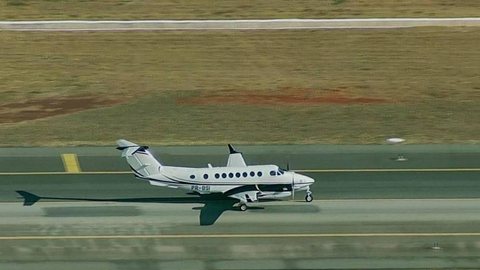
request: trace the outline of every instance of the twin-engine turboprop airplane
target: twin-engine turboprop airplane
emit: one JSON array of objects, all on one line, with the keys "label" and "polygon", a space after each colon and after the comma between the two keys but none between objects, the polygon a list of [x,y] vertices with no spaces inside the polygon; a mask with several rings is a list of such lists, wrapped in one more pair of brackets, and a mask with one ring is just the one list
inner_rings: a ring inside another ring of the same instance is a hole
[{"label": "twin-engine turboprop airplane", "polygon": [[151,185],[174,188],[180,188],[203,195],[217,193],[239,200],[239,206],[242,211],[247,210],[247,203],[254,202],[263,199],[274,199],[293,196],[296,191],[306,191],[305,201],[310,202],[314,199],[309,186],[314,183],[314,179],[291,171],[285,171],[274,165],[263,165],[247,166],[241,152],[236,151],[232,146],[228,144],[230,152],[226,167],[213,167],[209,164],[208,168],[195,168],[166,166],[157,161],[149,151],[147,146],[141,146],[122,139],[117,141],[118,149],[122,151],[122,155],[127,161],[136,177],[143,180],[149,181]]}]

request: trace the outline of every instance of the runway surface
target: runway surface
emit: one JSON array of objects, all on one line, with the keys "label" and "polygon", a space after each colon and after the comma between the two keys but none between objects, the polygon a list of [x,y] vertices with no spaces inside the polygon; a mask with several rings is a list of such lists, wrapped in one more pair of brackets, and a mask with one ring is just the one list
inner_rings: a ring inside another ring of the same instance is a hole
[{"label": "runway surface", "polygon": [[[248,163],[264,163],[289,164],[292,169],[301,170],[316,179],[313,189],[315,200],[312,204],[303,202],[303,194],[297,194],[297,199],[253,204],[247,212],[240,212],[227,201],[202,199],[177,190],[152,187],[136,179],[126,171],[128,167],[114,148],[0,148],[0,269],[83,269],[90,267],[97,269],[381,269],[477,269],[480,264],[480,146],[419,146],[397,145],[390,146],[239,146]],[[162,147],[152,149],[166,165],[205,166],[209,162],[216,166],[226,163],[227,147]],[[72,172],[61,154],[74,154],[78,160],[78,173]]]},{"label": "runway surface", "polygon": [[373,28],[390,28],[452,26],[480,26],[480,18],[374,18],[370,19],[275,19],[241,20],[135,20],[125,21],[119,20],[115,21],[99,20],[46,21],[0,21],[0,30],[21,31],[114,31],[137,30],[251,30],[300,29],[350,29]]}]

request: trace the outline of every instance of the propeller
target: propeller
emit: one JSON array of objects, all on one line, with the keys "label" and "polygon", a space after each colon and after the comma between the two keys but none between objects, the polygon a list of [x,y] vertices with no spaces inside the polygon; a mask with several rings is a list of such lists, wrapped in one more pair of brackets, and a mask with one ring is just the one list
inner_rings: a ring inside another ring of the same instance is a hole
[{"label": "propeller", "polygon": [[292,172],[292,185],[291,183],[292,191],[292,200],[296,199],[295,198],[295,194],[294,183],[295,185],[294,181],[295,175],[294,177],[295,172]]},{"label": "propeller", "polygon": [[[292,172],[292,179],[291,188],[292,200],[296,199],[295,198],[295,191],[294,187],[295,183],[294,181],[295,175],[294,177],[295,172],[293,170]],[[287,161],[286,167],[286,171],[289,172],[290,170],[289,162]]]}]

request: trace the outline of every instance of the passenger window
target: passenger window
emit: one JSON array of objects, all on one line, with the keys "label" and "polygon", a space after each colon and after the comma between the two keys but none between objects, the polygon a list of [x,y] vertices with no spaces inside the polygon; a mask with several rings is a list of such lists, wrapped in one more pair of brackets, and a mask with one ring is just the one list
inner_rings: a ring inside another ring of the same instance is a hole
[{"label": "passenger window", "polygon": [[215,177],[217,180],[220,176],[220,174],[218,173],[217,174],[216,172]]},{"label": "passenger window", "polygon": [[195,175],[190,175],[190,179],[195,179]]},{"label": "passenger window", "polygon": [[233,173],[229,173],[229,177],[232,178],[233,178],[234,174]]},{"label": "passenger window", "polygon": [[272,176],[276,176],[276,172],[274,171],[270,171],[270,175]]},{"label": "passenger window", "polygon": [[236,174],[237,179],[238,178],[242,175],[238,172]]},{"label": "passenger window", "polygon": [[247,172],[243,172],[243,177],[247,177],[248,175],[248,173]]},{"label": "passenger window", "polygon": [[262,172],[259,171],[257,174],[260,178],[262,176]]},{"label": "passenger window", "polygon": [[256,176],[255,175],[255,174],[252,170],[250,173],[251,178],[252,177]]},{"label": "passenger window", "polygon": [[222,178],[226,178],[227,176],[227,174],[226,173],[222,173]]},{"label": "passenger window", "polygon": [[208,179],[208,174],[204,174],[203,177],[204,179]]}]

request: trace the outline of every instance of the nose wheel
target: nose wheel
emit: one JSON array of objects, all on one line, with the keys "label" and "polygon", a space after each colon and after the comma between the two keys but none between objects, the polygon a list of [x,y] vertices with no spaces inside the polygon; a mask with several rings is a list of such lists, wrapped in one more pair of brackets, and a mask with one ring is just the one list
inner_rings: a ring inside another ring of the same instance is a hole
[{"label": "nose wheel", "polygon": [[311,192],[309,188],[308,188],[306,192],[305,201],[308,202],[312,202],[313,200],[312,192]]}]

